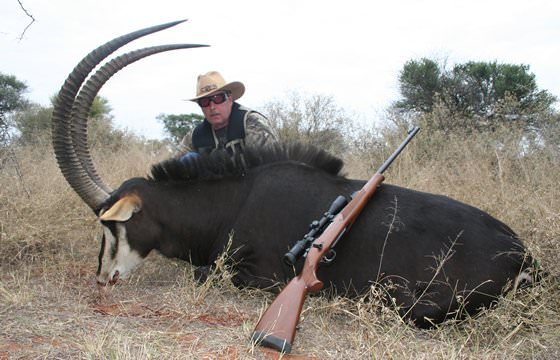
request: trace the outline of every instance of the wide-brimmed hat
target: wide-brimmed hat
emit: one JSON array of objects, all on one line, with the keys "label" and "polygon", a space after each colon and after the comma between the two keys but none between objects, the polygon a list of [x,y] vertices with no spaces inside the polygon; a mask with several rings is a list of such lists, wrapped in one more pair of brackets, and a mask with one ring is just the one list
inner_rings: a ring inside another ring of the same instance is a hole
[{"label": "wide-brimmed hat", "polygon": [[219,72],[215,71],[211,71],[205,74],[199,75],[197,80],[196,97],[189,99],[191,101],[195,101],[198,99],[206,96],[217,91],[223,90],[231,92],[231,96],[234,101],[240,98],[244,93],[245,87],[242,83],[237,81],[233,82],[227,83],[223,77]]}]

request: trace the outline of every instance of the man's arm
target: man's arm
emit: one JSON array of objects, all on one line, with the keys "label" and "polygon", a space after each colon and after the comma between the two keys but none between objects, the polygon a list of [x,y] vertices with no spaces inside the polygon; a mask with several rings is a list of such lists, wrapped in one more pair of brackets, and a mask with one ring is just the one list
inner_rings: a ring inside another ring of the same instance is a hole
[{"label": "man's arm", "polygon": [[269,124],[269,120],[258,112],[251,112],[247,117],[245,126],[245,142],[246,146],[257,147],[263,146],[267,146],[278,142],[277,136],[275,132]]}]

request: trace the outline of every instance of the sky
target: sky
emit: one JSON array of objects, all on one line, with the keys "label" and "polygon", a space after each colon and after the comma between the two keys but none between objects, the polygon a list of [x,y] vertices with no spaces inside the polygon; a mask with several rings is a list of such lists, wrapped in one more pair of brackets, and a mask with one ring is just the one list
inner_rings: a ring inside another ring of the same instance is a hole
[{"label": "sky", "polygon": [[[495,61],[499,63],[526,64],[536,76],[538,87],[560,97],[560,0],[469,0],[415,0],[371,1],[290,0],[272,1],[242,0],[232,1],[150,0],[1,0],[0,5],[0,72],[15,76],[26,83],[29,91],[26,95],[31,101],[47,106],[75,65],[94,48],[116,37],[139,29],[180,19],[189,19],[185,23],[129,43],[115,54],[155,45],[178,43],[209,44],[208,48],[178,50],[155,55],[128,66],[112,77],[98,93],[109,100],[116,125],[148,138],[163,138],[163,126],[155,118],[160,114],[202,113],[197,105],[185,100],[194,96],[197,76],[211,70],[220,71],[227,81],[242,81],[247,89],[239,103],[258,110],[267,102],[286,99],[289,92],[295,91],[305,96],[318,94],[333,97],[336,103],[355,119],[366,124],[378,123],[389,105],[399,99],[398,82],[399,72],[408,60],[426,57],[453,64],[471,61]],[[21,8],[20,3],[35,20],[21,36],[31,19]]]}]

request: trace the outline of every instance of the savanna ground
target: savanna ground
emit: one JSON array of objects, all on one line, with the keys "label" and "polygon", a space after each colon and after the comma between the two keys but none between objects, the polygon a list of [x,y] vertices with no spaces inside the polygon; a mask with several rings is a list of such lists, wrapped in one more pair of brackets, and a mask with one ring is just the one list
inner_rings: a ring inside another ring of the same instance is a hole
[{"label": "savanna ground", "polygon": [[[228,270],[218,272],[202,285],[194,284],[192,267],[188,263],[166,259],[153,252],[130,279],[120,282],[108,291],[99,291],[95,284],[100,232],[95,216],[70,188],[59,171],[49,144],[17,149],[18,166],[8,160],[0,170],[0,359],[38,358],[121,359],[277,359],[277,353],[252,345],[249,340],[257,320],[275,295],[262,291],[236,289],[228,282]],[[560,170],[558,150],[541,149],[520,157],[516,134],[505,130],[492,135],[446,136],[421,132],[386,174],[387,182],[425,191],[448,195],[483,209],[513,227],[549,274],[539,285],[504,297],[496,307],[461,323],[451,321],[433,330],[419,330],[404,323],[393,309],[377,301],[311,298],[306,301],[292,352],[286,359],[463,359],[560,358],[560,240]],[[163,158],[165,153],[127,145],[110,151],[96,150],[95,159],[102,175],[113,186],[128,177],[146,174],[149,165]],[[352,177],[367,179],[402,138],[402,134],[392,139],[386,151],[379,151],[379,144],[373,144],[346,156],[346,172]]]}]

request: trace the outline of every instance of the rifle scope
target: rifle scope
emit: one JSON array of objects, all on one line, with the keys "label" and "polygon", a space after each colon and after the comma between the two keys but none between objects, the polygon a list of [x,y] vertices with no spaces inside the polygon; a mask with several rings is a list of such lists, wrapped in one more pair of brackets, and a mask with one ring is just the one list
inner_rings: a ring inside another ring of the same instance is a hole
[{"label": "rifle scope", "polygon": [[316,220],[311,223],[310,228],[311,230],[286,253],[283,258],[284,263],[289,266],[294,266],[297,261],[304,253],[317,236],[321,234],[334,217],[337,214],[345,207],[348,202],[345,196],[339,195],[333,202],[320,220]]}]

